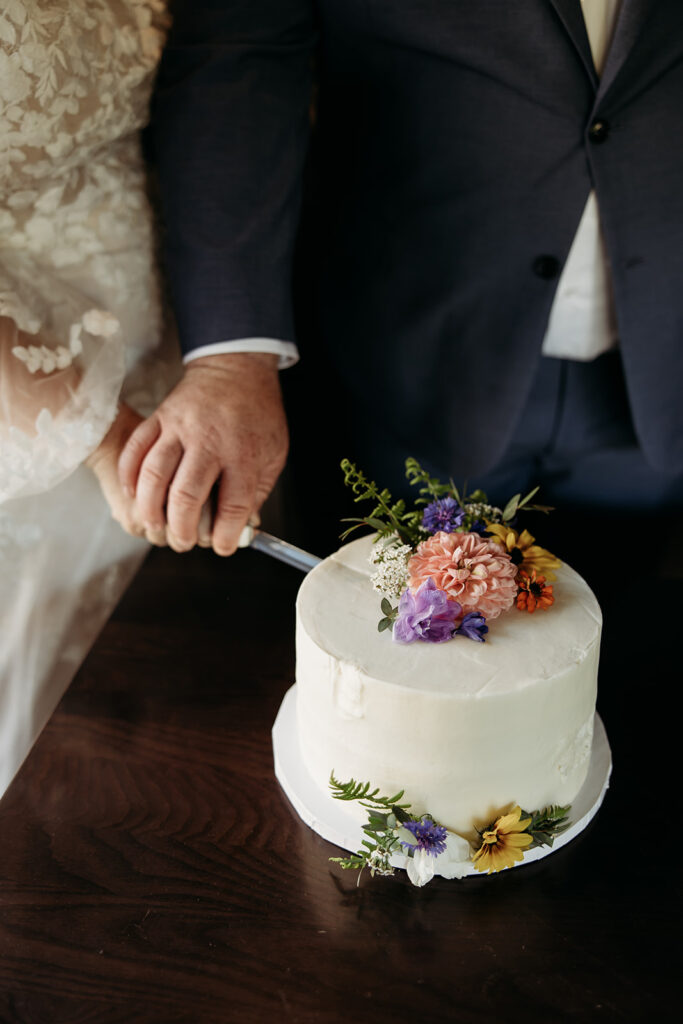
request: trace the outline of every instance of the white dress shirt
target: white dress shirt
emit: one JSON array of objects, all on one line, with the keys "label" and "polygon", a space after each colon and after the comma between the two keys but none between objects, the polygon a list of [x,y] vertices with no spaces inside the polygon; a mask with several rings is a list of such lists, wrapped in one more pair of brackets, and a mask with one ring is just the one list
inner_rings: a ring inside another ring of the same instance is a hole
[{"label": "white dress shirt", "polygon": [[[617,332],[608,261],[601,229],[595,192],[591,191],[557,287],[542,348],[543,355],[588,362],[617,345]],[[616,21],[621,0],[580,0],[596,72],[601,75]],[[298,361],[298,351],[294,342],[267,338],[242,338],[204,345],[183,357],[185,363],[202,356],[238,352],[265,352],[279,355],[279,369],[287,368]]]},{"label": "white dress shirt", "polygon": [[[543,355],[585,361],[589,361],[617,345],[617,330],[607,255],[600,225],[596,194],[591,190],[558,285],[542,347]],[[621,0],[580,0],[597,75],[602,73]]]}]

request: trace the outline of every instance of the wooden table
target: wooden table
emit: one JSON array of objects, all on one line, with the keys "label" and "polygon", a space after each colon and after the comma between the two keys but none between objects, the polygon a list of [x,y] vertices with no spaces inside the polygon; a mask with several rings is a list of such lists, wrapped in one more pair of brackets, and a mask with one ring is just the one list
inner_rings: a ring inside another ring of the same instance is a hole
[{"label": "wooden table", "polygon": [[601,669],[600,707],[611,740],[615,765],[612,786],[597,820],[571,845],[540,862],[494,876],[412,887],[405,876],[357,880],[328,861],[337,851],[297,820],[273,777],[270,728],[294,671],[294,598],[301,574],[250,551],[225,562],[202,550],[182,557],[155,550],[106,628],[0,806],[0,1021],[36,1024],[218,1023],[455,1021],[472,1024],[522,1022],[675,1020],[679,1003],[680,777],[677,655],[681,631],[680,579],[659,579],[656,592],[622,591],[608,611]]}]

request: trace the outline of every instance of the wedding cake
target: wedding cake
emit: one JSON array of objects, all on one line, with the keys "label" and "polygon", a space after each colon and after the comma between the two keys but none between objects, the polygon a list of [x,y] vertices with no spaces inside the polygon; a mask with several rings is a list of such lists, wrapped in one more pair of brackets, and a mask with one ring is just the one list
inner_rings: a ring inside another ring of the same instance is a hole
[{"label": "wedding cake", "polygon": [[[537,543],[523,524],[529,512],[547,513],[549,508],[531,503],[536,493],[514,495],[502,508],[489,504],[483,491],[461,496],[454,484],[433,479],[414,459],[408,459],[405,474],[418,491],[413,509],[370,481],[347,460],[341,465],[357,501],[373,502],[371,514],[351,520],[349,532],[366,525],[375,533],[347,544],[310,570],[299,591],[296,615],[296,685],[284,701],[275,731],[275,762],[277,775],[301,816],[322,835],[355,854],[338,860],[342,867],[387,875],[404,866],[412,882],[421,886],[436,874],[449,878],[510,868],[574,837],[596,813],[608,783],[611,761],[605,732],[595,712],[601,623],[599,603],[582,577]],[[284,761],[295,730],[296,754]],[[344,814],[330,809],[344,800]]]},{"label": "wedding cake", "polygon": [[467,642],[397,644],[376,627],[377,595],[370,584],[372,537],[350,542],[307,574],[297,600],[296,665],[298,730],[301,753],[310,775],[325,790],[332,770],[337,778],[367,779],[388,794],[403,789],[417,814],[428,811],[450,830],[469,835],[510,803],[532,808],[553,804],[571,804],[586,778],[592,741],[601,623],[600,606],[585,581],[567,565],[557,568],[556,600],[551,613],[529,615],[514,608],[497,618],[484,644]]}]

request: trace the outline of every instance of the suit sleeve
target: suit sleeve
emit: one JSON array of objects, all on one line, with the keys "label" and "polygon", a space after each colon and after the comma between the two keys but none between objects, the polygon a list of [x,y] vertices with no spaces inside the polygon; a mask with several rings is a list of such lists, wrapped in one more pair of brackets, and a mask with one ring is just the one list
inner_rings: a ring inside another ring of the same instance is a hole
[{"label": "suit sleeve", "polygon": [[301,179],[308,142],[312,60],[316,38],[313,22],[313,0],[182,0],[172,6],[173,26],[163,55],[153,101],[149,140],[159,179],[165,260],[173,304],[185,355],[199,347],[240,338],[265,337],[294,340],[291,300],[292,259],[300,206]]}]

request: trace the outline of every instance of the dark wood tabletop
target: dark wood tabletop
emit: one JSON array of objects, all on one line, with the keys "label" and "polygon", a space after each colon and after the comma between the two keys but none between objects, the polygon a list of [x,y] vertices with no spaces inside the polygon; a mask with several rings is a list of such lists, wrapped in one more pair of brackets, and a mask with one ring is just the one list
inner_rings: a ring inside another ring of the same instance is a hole
[{"label": "dark wood tabletop", "polygon": [[601,812],[581,836],[542,861],[496,875],[413,887],[403,872],[389,879],[354,876],[328,861],[338,851],[300,823],[274,779],[270,730],[281,700],[294,678],[294,599],[301,575],[251,550],[224,561],[203,550],[181,557],[154,550],[111,619],[0,805],[0,1021],[55,1024],[318,1022],[460,1022],[467,1023],[679,1020],[680,794],[680,573],[647,579],[652,555],[645,535],[634,538],[635,578],[610,601],[604,630],[599,706],[613,749],[614,777]]}]

